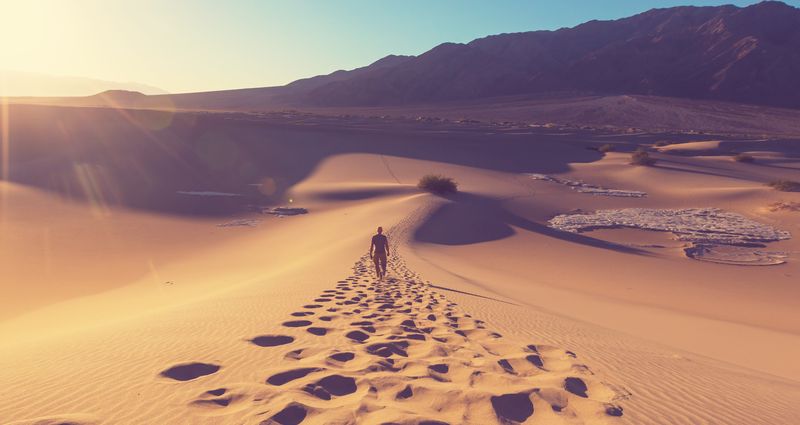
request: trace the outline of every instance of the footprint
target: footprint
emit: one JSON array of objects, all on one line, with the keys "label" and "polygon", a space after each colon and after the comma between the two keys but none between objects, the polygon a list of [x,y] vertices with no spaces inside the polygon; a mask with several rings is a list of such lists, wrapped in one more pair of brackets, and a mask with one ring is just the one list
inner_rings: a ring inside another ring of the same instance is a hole
[{"label": "footprint", "polygon": [[290,315],[297,317],[302,317],[311,315],[316,314],[313,312],[294,312]]},{"label": "footprint", "polygon": [[342,396],[354,393],[358,389],[354,378],[337,375],[331,375],[320,380],[316,383],[334,396]]},{"label": "footprint", "polygon": [[222,366],[212,364],[195,362],[193,363],[188,363],[176,365],[161,372],[160,375],[171,379],[182,381],[187,381],[195,379],[199,377],[212,374],[218,371]]},{"label": "footprint", "polygon": [[354,393],[357,389],[357,386],[354,378],[337,375],[331,375],[320,380],[314,383],[309,384],[303,389],[307,392],[323,400],[330,400],[332,396],[343,396]]},{"label": "footprint", "polygon": [[283,326],[290,327],[300,327],[307,326],[311,325],[312,322],[307,320],[298,320],[294,321],[288,321],[283,323]]},{"label": "footprint", "polygon": [[355,358],[355,354],[351,352],[339,352],[341,353],[336,353],[329,356],[329,358],[338,362],[347,362]]},{"label": "footprint", "polygon": [[215,407],[226,407],[232,403],[236,399],[240,398],[242,396],[236,397],[231,396],[231,397],[218,398],[212,399],[206,399],[196,400],[192,402],[192,404],[199,405],[211,405]]},{"label": "footprint", "polygon": [[497,362],[507,373],[514,374],[516,374],[514,369],[513,367],[507,359],[502,359]]},{"label": "footprint", "polygon": [[518,422],[523,422],[534,413],[534,408],[532,403],[528,394],[524,393],[518,393],[491,397],[491,402],[497,416],[502,420]]},{"label": "footprint", "polygon": [[294,341],[294,337],[283,335],[262,335],[254,338],[250,340],[252,343],[261,347],[271,347],[283,345],[288,344]]},{"label": "footprint", "polygon": [[369,337],[370,336],[363,332],[359,331],[352,331],[344,335],[348,338],[359,342],[363,342],[369,338]]},{"label": "footprint", "polygon": [[579,378],[571,377],[567,377],[564,382],[564,388],[569,392],[581,397],[586,398],[588,397],[587,392],[587,387],[583,380]]},{"label": "footprint", "polygon": [[526,359],[537,367],[541,369],[544,369],[543,365],[544,366],[540,356],[535,354],[531,354],[531,355],[526,356]]},{"label": "footprint", "polygon": [[291,381],[305,377],[309,374],[323,370],[325,370],[321,368],[299,368],[276,374],[268,378],[266,382],[272,385],[279,386],[283,385]]},{"label": "footprint", "polygon": [[374,355],[387,358],[395,354],[399,355],[403,357],[408,357],[406,350],[409,345],[409,343],[405,341],[396,341],[398,342],[379,343],[371,345],[367,347],[367,352]]},{"label": "footprint", "polygon": [[220,389],[209,390],[205,393],[216,396],[220,396],[224,394],[227,390],[228,389],[222,388],[218,388]]},{"label": "footprint", "polygon": [[605,411],[607,415],[612,416],[618,417],[623,415],[623,408],[619,406],[613,405],[607,405]]},{"label": "footprint", "polygon": [[300,348],[302,349],[298,349],[288,352],[284,357],[285,359],[298,360],[304,358],[305,354],[305,349]]},{"label": "footprint", "polygon": [[449,366],[445,364],[434,364],[436,365],[432,365],[428,366],[428,369],[438,373],[445,374],[449,372]]},{"label": "footprint", "polygon": [[396,398],[396,399],[400,400],[407,399],[413,396],[413,392],[409,384],[404,389],[397,393]]},{"label": "footprint", "polygon": [[316,327],[310,327],[306,329],[306,331],[314,335],[319,336],[323,336],[327,333],[327,329],[326,328]]},{"label": "footprint", "polygon": [[308,413],[306,407],[298,403],[292,403],[271,417],[269,421],[262,422],[262,425],[271,425],[273,422],[281,425],[295,425],[299,424],[304,420]]}]

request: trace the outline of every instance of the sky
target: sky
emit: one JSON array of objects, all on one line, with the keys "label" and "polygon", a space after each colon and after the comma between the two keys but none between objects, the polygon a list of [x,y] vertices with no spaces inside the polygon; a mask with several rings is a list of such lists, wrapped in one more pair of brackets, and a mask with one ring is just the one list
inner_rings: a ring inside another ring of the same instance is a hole
[{"label": "sky", "polygon": [[[654,0],[486,0],[412,0],[396,1],[374,0],[224,0],[0,0],[0,69],[148,84],[172,93],[281,85],[297,79],[366,65],[389,54],[417,55],[443,42],[465,42],[491,34],[569,27],[593,19],[617,19],[658,7],[734,4],[745,7],[758,1]],[[800,0],[786,0],[787,4],[800,8]]]}]

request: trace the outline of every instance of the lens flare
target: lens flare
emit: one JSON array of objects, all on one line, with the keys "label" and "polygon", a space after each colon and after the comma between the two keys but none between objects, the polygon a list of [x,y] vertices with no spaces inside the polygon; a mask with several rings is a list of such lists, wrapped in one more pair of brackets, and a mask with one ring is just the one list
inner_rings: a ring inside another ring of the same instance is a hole
[{"label": "lens flare", "polygon": [[163,98],[166,100],[158,102],[155,109],[140,109],[130,111],[130,115],[133,120],[135,120],[139,127],[142,128],[153,131],[162,130],[169,127],[172,123],[175,115],[175,109],[172,103],[168,98]]},{"label": "lens flare", "polygon": [[89,204],[93,216],[97,218],[106,217],[110,216],[111,214],[102,186],[103,181],[102,172],[99,168],[90,164],[79,164],[73,166],[76,179],[79,185],[84,197]]},{"label": "lens flare", "polygon": [[277,190],[277,185],[274,179],[269,177],[263,178],[258,186],[260,193],[267,196],[271,196],[275,194]]},{"label": "lens flare", "polygon": [[51,233],[49,227],[44,227],[42,230],[42,240],[43,249],[44,274],[49,275],[52,271],[52,252]]},{"label": "lens flare", "polygon": [[10,127],[8,100],[7,98],[0,98],[0,190],[0,224],[5,224],[5,214],[8,210],[8,187],[10,175],[10,136],[9,125]]},{"label": "lens flare", "polygon": [[9,107],[7,98],[2,98],[0,101],[0,155],[2,158],[0,177],[3,181],[8,181],[10,176],[10,136],[9,127],[10,123],[9,116]]}]

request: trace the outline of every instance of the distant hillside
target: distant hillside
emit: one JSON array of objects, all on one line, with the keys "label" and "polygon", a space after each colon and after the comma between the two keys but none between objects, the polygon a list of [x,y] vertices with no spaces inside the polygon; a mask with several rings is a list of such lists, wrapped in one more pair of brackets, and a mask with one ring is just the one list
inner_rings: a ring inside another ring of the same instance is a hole
[{"label": "distant hillside", "polygon": [[434,102],[519,94],[569,92],[605,94],[639,94],[719,100],[798,108],[800,100],[800,10],[779,2],[765,2],[743,8],[732,6],[708,7],[679,7],[653,10],[627,18],[613,21],[593,21],[568,29],[495,35],[462,44],[446,43],[410,60],[326,84],[309,91],[300,101],[320,105],[383,105]]},{"label": "distant hillside", "polygon": [[7,70],[0,70],[0,96],[46,96],[50,97],[87,96],[109,90],[122,90],[137,91],[148,95],[165,94],[165,90],[143,84],[128,82],[121,82],[107,81],[80,77],[60,76],[38,73]]},{"label": "distant hillside", "polygon": [[[800,10],[780,2],[767,1],[742,8],[731,6],[654,9],[631,17],[612,21],[591,21],[572,28],[494,35],[463,44],[444,43],[418,56],[388,56],[365,67],[299,80],[284,86],[123,99],[117,106],[156,107],[167,104],[181,109],[246,110],[256,111],[287,107],[376,107],[441,104],[511,96],[523,96],[528,98],[636,95],[709,100],[800,109]],[[102,96],[78,99],[15,99],[19,103],[94,104],[107,106],[108,100]]]}]

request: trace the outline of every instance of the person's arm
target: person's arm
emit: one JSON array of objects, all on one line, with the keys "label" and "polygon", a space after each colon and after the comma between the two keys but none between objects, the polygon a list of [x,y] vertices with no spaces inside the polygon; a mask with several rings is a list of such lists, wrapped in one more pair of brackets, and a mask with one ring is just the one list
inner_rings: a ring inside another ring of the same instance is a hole
[{"label": "person's arm", "polygon": [[369,251],[370,258],[374,257],[373,256],[373,250],[375,245],[375,241],[374,238],[372,238]]},{"label": "person's arm", "polygon": [[386,245],[385,250],[386,248],[386,252],[387,258],[390,254],[390,249],[389,245],[388,237],[386,237]]}]

